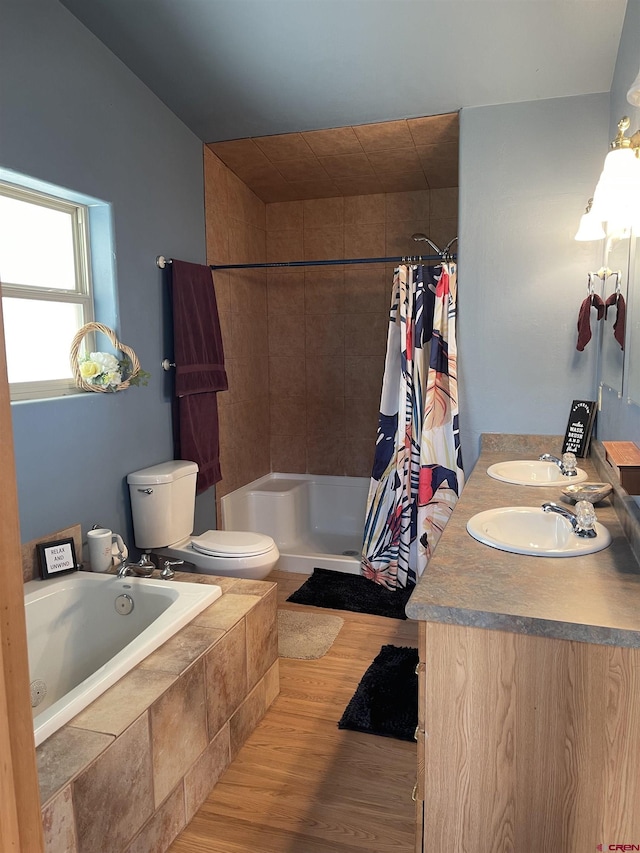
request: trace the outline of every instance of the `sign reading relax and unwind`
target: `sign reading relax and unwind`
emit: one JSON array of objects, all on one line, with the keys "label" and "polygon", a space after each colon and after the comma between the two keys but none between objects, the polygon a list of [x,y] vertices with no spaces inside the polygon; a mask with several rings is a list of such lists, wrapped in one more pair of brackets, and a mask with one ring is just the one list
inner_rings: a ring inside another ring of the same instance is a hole
[{"label": "sign reading relax and unwind", "polygon": [[561,453],[572,452],[578,457],[583,457],[587,455],[596,412],[596,401],[588,401],[574,400],[571,407],[567,428]]}]

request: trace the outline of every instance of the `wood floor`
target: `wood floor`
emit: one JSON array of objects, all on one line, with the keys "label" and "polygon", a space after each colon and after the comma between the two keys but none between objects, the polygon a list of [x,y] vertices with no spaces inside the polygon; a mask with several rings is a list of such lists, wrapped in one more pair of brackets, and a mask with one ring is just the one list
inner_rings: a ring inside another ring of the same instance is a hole
[{"label": "wood floor", "polygon": [[367,668],[384,643],[417,647],[417,623],[340,611],[319,610],[286,603],[286,599],[306,578],[301,575],[275,571],[268,579],[277,581],[279,607],[335,614],[346,621],[332,647],[323,658],[311,661],[280,659],[281,693],[196,815],[170,848],[170,853],[378,853],[411,853],[415,848],[414,804],[410,796],[416,779],[416,744],[338,729],[337,722]]}]

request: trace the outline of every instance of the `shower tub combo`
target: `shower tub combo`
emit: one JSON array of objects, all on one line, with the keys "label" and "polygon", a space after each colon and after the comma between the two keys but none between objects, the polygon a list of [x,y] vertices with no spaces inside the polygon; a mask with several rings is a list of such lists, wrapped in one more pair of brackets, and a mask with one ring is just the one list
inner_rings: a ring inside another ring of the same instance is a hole
[{"label": "shower tub combo", "polygon": [[221,508],[222,525],[226,529],[251,531],[270,535],[275,541],[281,554],[276,568],[285,571],[311,574],[315,567],[359,575],[366,503],[370,480],[366,478],[338,476],[271,473],[222,497]]}]

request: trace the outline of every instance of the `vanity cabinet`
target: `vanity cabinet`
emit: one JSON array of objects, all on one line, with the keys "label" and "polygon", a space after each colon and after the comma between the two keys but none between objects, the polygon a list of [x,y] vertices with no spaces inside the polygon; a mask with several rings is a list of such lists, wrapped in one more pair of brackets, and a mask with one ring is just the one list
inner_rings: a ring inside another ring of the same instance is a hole
[{"label": "vanity cabinet", "polygon": [[[598,518],[612,534],[611,546],[597,553],[562,559],[512,554],[484,546],[468,535],[465,526],[472,515],[489,507],[539,504],[558,499],[557,488],[515,486],[494,481],[485,473],[491,464],[515,458],[528,459],[554,446],[549,437],[532,437],[530,447],[520,435],[508,449],[509,436],[500,436],[500,451],[483,443],[483,453],[408,604],[406,614],[419,622],[418,780],[414,791],[417,813],[416,853],[588,853],[595,850],[640,849],[640,568],[628,541],[640,542],[640,525],[618,516],[616,483],[611,500],[597,508]],[[604,451],[599,444],[592,459],[583,461],[590,480],[604,479]]]},{"label": "vanity cabinet", "polygon": [[423,815],[417,850],[423,853],[508,853],[582,853],[612,844],[640,844],[640,649],[612,647],[441,623],[425,623],[421,644],[424,727],[423,751],[418,760],[422,775]]}]

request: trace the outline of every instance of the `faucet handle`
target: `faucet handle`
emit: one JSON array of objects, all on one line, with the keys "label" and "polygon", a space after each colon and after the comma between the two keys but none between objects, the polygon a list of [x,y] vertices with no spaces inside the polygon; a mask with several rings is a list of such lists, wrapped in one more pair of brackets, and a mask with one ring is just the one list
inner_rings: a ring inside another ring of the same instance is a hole
[{"label": "faucet handle", "polygon": [[577,462],[575,454],[572,452],[565,452],[562,456],[562,466],[563,474],[567,476],[577,476]]},{"label": "faucet handle", "polygon": [[169,580],[173,578],[175,573],[172,568],[174,566],[184,565],[184,560],[165,560],[164,563],[163,568],[160,574],[161,579]]},{"label": "faucet handle", "polygon": [[597,519],[596,514],[592,503],[586,500],[581,500],[576,503],[575,510],[577,526],[583,530],[593,530]]}]

